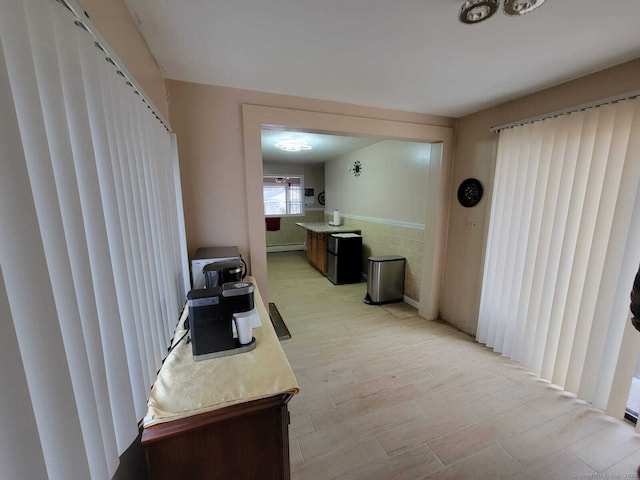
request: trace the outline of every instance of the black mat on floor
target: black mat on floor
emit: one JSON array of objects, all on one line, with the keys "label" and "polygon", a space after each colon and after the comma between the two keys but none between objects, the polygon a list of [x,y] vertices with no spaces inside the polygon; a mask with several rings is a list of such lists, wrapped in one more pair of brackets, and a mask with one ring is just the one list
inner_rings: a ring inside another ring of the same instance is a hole
[{"label": "black mat on floor", "polygon": [[279,340],[290,339],[291,335],[278,310],[274,303],[269,303],[268,307],[269,311],[269,315],[274,328]]}]

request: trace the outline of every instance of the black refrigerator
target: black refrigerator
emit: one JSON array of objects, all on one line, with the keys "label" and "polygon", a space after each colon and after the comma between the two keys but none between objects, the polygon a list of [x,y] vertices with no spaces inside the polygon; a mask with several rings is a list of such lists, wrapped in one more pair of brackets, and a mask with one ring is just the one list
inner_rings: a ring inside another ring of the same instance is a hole
[{"label": "black refrigerator", "polygon": [[338,233],[329,235],[327,243],[327,278],[334,284],[358,283],[361,279],[362,251],[362,236],[354,233]]}]

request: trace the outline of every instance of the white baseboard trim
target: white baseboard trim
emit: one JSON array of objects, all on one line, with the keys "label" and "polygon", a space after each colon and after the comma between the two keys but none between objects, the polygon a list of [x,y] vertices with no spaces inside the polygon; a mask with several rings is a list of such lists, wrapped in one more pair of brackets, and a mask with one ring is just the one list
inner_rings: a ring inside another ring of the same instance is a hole
[{"label": "white baseboard trim", "polygon": [[267,246],[266,249],[267,253],[271,253],[291,251],[304,251],[306,248],[304,244],[292,244],[288,245],[281,245]]},{"label": "white baseboard trim", "polygon": [[417,309],[419,309],[419,303],[415,300],[405,295],[403,297],[403,301],[413,307]]}]

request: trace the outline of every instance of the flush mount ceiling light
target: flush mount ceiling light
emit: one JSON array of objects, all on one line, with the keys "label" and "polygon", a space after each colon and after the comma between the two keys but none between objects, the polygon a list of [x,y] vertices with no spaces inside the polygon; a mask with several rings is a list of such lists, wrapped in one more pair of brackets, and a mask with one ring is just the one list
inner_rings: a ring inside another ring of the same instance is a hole
[{"label": "flush mount ceiling light", "polygon": [[473,24],[481,22],[491,17],[499,9],[499,0],[466,0],[462,6],[459,13],[459,17],[460,21],[466,24]]},{"label": "flush mount ceiling light", "polygon": [[543,4],[547,0],[505,0],[503,8],[505,14],[513,16],[518,16],[523,15],[530,12],[534,10]]},{"label": "flush mount ceiling light", "polygon": [[311,150],[312,146],[308,144],[307,140],[294,138],[292,139],[286,139],[279,142],[274,145],[282,150],[290,152],[297,152],[305,150]]},{"label": "flush mount ceiling light", "polygon": [[[469,24],[474,24],[479,23],[491,17],[499,8],[500,0],[466,0],[460,8],[459,19],[462,23]],[[512,16],[521,16],[534,10],[543,4],[547,0],[504,0],[503,10],[505,14]]]}]

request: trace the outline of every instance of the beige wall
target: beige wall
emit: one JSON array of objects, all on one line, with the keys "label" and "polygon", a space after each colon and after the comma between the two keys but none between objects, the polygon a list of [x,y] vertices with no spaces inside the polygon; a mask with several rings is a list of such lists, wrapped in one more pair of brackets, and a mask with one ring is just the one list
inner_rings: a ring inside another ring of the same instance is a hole
[{"label": "beige wall", "polygon": [[[480,299],[486,232],[489,216],[497,134],[490,133],[490,127],[530,117],[623,93],[640,90],[640,59],[608,69],[462,118],[458,122],[449,224],[448,242],[444,282],[440,307],[441,317],[469,333],[475,333]],[[466,209],[459,205],[455,197],[459,183],[467,177],[477,177],[485,187],[485,196],[478,206]],[[464,227],[466,218],[479,218],[480,229],[476,231]]]},{"label": "beige wall", "polygon": [[[260,288],[266,291],[266,283],[261,272],[266,266],[258,246],[255,253],[250,251],[250,243],[265,245],[263,219],[248,220],[261,214],[260,186],[252,184],[252,192],[247,193],[246,182],[249,177],[259,183],[262,175],[262,162],[255,166],[254,157],[260,158],[260,125],[256,125],[255,138],[250,143],[251,152],[246,151],[242,108],[244,104],[279,108],[285,113],[277,124],[295,127],[317,129],[328,132],[381,135],[383,131],[391,137],[436,141],[449,135],[453,124],[452,118],[388,110],[289,96],[168,80],[170,120],[178,139],[188,247],[190,253],[203,246],[218,245],[238,245],[244,257],[249,258],[255,268]],[[252,171],[248,173],[244,157],[250,157],[247,162]],[[250,237],[251,224],[258,230]],[[314,117],[307,121],[298,121],[300,117]]]},{"label": "beige wall", "polygon": [[[325,167],[326,192],[327,196],[326,206],[329,213],[336,209],[340,211],[345,225],[361,230],[363,237],[363,260],[362,271],[366,272],[368,256],[391,255],[400,255],[406,258],[404,295],[419,303],[425,238],[425,224],[434,225],[434,219],[427,219],[427,204],[429,200],[428,190],[431,155],[431,144],[385,140],[328,161]],[[356,177],[349,169],[357,160],[362,164],[362,174]]]},{"label": "beige wall", "polygon": [[[422,224],[426,223],[427,184],[431,149],[429,144],[386,140],[328,161],[325,167],[326,197],[326,207],[328,211],[338,210],[342,213],[379,219]],[[349,169],[358,160],[362,166],[362,174],[356,177]]]},{"label": "beige wall", "polygon": [[159,110],[166,120],[169,121],[169,115],[167,106],[165,81],[162,73],[146,42],[140,33],[123,0],[77,0],[89,16],[93,24],[97,27],[101,34],[122,60],[127,68]]},{"label": "beige wall", "polygon": [[344,226],[355,229],[360,230],[363,237],[362,272],[367,274],[368,264],[367,258],[371,256],[394,255],[400,255],[406,259],[405,268],[405,275],[404,296],[419,303],[420,297],[425,233],[424,229],[404,227],[397,225],[374,222],[359,218],[343,217]]}]

